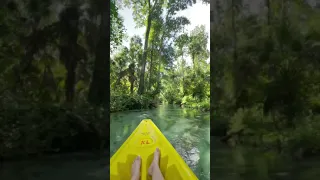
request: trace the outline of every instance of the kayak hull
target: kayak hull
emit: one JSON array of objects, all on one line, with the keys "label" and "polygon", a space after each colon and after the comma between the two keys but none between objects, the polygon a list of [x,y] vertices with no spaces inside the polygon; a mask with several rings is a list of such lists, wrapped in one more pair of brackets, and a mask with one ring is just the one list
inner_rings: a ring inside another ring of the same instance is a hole
[{"label": "kayak hull", "polygon": [[170,179],[179,180],[196,180],[198,179],[174,148],[157,127],[150,119],[146,119],[141,121],[141,122],[138,126],[112,157],[110,161],[110,180],[126,180],[130,179],[131,169],[132,164],[135,158],[140,154],[142,162],[141,165],[141,180],[153,179],[148,175],[148,169],[153,159],[153,154],[156,148],[159,147],[161,153],[160,164],[160,169],[165,179],[172,180]]}]

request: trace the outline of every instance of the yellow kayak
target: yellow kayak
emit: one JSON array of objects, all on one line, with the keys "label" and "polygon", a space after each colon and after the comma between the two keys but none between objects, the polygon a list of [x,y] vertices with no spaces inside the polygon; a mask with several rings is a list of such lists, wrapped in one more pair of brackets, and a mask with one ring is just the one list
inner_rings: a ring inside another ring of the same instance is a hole
[{"label": "yellow kayak", "polygon": [[141,122],[138,126],[112,157],[110,161],[110,180],[130,180],[131,166],[135,158],[140,155],[142,160],[141,167],[141,180],[146,180],[151,178],[148,174],[148,169],[153,159],[153,154],[157,146],[161,152],[160,165],[160,169],[165,179],[170,180],[196,180],[198,179],[182,158],[177,152],[174,148],[157,127],[150,119],[146,119],[141,121]]}]

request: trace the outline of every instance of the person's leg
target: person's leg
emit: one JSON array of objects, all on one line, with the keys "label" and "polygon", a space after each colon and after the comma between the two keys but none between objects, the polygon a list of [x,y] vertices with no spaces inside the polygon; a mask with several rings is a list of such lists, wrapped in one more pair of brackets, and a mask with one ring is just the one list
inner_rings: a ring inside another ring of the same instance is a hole
[{"label": "person's leg", "polygon": [[134,161],[132,165],[131,174],[131,180],[140,180],[140,172],[141,162],[141,158],[139,155]]},{"label": "person's leg", "polygon": [[148,172],[151,177],[152,175],[152,179],[155,180],[164,180],[164,178],[160,170],[159,166],[160,154],[160,149],[159,151],[158,147],[154,153],[154,158],[149,168]]}]

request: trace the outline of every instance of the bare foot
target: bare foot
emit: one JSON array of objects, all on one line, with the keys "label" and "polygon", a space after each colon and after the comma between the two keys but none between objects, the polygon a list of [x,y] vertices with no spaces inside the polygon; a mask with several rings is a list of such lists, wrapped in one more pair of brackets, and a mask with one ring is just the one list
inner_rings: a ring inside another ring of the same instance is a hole
[{"label": "bare foot", "polygon": [[159,148],[156,148],[155,152],[154,153],[154,157],[152,162],[148,170],[148,173],[151,177],[152,175],[154,167],[155,168],[159,168],[159,166],[160,152]]},{"label": "bare foot", "polygon": [[131,174],[131,180],[139,180],[140,178],[140,172],[141,162],[141,158],[139,155],[134,161],[132,165]]}]

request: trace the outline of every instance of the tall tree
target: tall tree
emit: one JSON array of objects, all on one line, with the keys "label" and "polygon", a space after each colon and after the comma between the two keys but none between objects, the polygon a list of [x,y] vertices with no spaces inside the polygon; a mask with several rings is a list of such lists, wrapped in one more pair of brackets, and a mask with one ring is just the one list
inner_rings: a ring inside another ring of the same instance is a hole
[{"label": "tall tree", "polygon": [[205,27],[206,26],[203,25],[195,27],[195,29],[191,31],[190,38],[189,49],[189,53],[191,57],[195,71],[197,68],[197,63],[194,59],[199,58],[203,60],[203,58],[208,58],[208,52],[207,47],[208,39],[208,35],[205,31]]},{"label": "tall tree", "polygon": [[109,47],[110,40],[110,36],[105,32],[108,32],[110,22],[110,18],[109,13],[104,9],[110,6],[110,0],[99,0],[96,4],[97,11],[101,16],[99,31],[99,40],[96,48],[93,74],[89,92],[89,101],[95,104],[105,104],[109,103],[110,99],[109,89],[110,84],[110,80],[108,77],[108,71],[106,70],[110,68],[110,62],[108,57],[106,57],[106,51]]},{"label": "tall tree", "polygon": [[79,47],[77,43],[78,36],[79,32],[78,27],[80,13],[79,12],[78,6],[76,4],[69,7],[67,7],[60,15],[60,21],[61,37],[60,37],[62,42],[60,46],[60,58],[64,63],[67,70],[66,83],[66,87],[65,85],[66,91],[65,90],[66,96],[66,100],[68,103],[72,103],[74,96],[74,88],[76,81],[76,70],[77,64],[80,59],[78,51]]},{"label": "tall tree", "polygon": [[125,0],[125,4],[131,7],[133,7],[134,11],[133,12],[134,20],[136,21],[137,25],[141,27],[144,23],[145,21],[146,23],[146,27],[144,43],[143,55],[142,57],[140,70],[139,81],[139,85],[138,92],[139,94],[143,94],[145,90],[145,71],[147,60],[147,54],[149,39],[149,35],[152,23],[152,20],[157,9],[157,7],[161,7],[164,1],[160,0],[146,0],[148,1],[140,0],[132,2],[127,0]]}]

